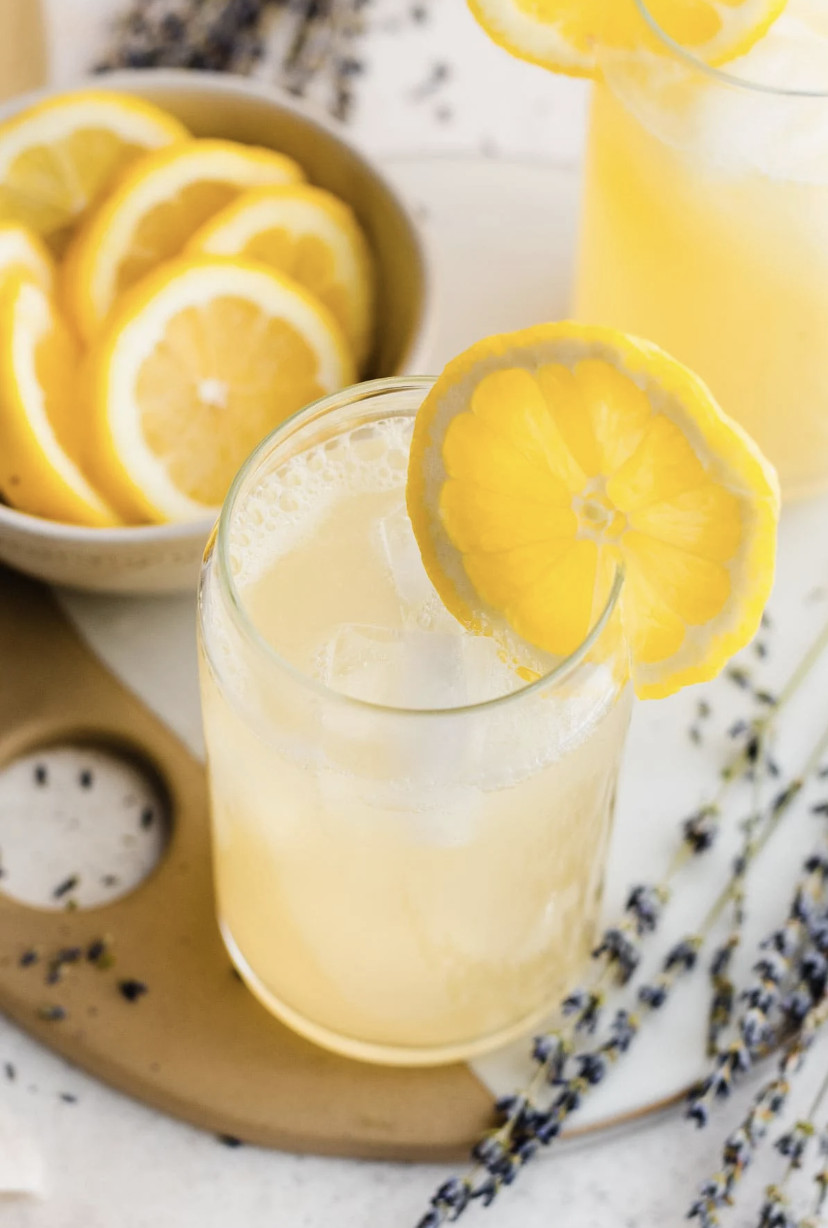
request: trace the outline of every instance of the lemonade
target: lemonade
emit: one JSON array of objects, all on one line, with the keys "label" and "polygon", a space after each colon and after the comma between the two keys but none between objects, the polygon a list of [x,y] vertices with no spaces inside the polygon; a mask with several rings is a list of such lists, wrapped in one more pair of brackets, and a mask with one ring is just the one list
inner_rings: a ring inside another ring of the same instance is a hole
[{"label": "lemonade", "polygon": [[[777,468],[785,497],[806,496],[828,486],[828,355],[823,341],[828,331],[828,18],[825,5],[811,0],[792,0],[786,11],[746,55],[715,71],[663,41],[657,49],[605,50],[601,57],[605,83],[594,87],[576,301],[577,318],[620,328],[660,344],[705,379],[724,410],[743,424]],[[643,44],[646,0],[638,0]]]},{"label": "lemonade", "polygon": [[249,986],[274,1013],[311,1039],[352,1056],[409,1064],[452,1060],[485,1051],[532,1027],[577,974],[594,938],[619,762],[631,708],[625,644],[618,632],[616,584],[589,640],[566,666],[516,640],[469,634],[443,607],[424,569],[405,507],[406,470],[413,418],[429,383],[390,381],[353,390],[301,415],[275,435],[249,463],[229,499],[218,537],[208,552],[201,594],[202,688],[212,794],[218,910],[226,945]]}]

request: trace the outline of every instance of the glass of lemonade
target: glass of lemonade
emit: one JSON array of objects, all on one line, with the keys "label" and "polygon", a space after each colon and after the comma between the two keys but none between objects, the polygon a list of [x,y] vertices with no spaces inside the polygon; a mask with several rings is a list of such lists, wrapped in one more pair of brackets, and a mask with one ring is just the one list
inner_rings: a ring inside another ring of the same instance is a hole
[{"label": "glass of lemonade", "polygon": [[248,461],[232,489],[205,559],[200,598],[202,692],[212,800],[216,889],[221,930],[233,961],[253,992],[276,1016],[312,1040],[354,1058],[398,1064],[433,1064],[479,1054],[525,1032],[541,1019],[576,973],[595,937],[619,762],[629,720],[628,658],[617,609],[620,577],[586,642],[566,661],[531,656],[532,649],[469,633],[444,609],[424,569],[404,504],[412,420],[432,381],[393,379],[358,386],[311,406],[280,427]]},{"label": "glass of lemonade", "polygon": [[823,0],[796,0],[749,52],[721,69],[710,68],[668,39],[649,10],[650,0],[638,0],[640,38],[633,50],[602,50],[603,82],[593,92],[575,315],[581,320],[611,325],[656,342],[704,378],[724,410],[744,425],[779,471],[784,497],[806,496],[828,487],[828,178],[828,8]]}]

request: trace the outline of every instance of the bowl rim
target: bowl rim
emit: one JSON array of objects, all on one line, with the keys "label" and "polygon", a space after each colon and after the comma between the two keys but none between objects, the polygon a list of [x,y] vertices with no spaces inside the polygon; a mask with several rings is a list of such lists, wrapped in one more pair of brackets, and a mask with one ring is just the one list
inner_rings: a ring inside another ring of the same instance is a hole
[{"label": "bowl rim", "polygon": [[[403,375],[427,339],[433,308],[433,283],[426,247],[412,210],[381,167],[317,105],[296,97],[278,85],[232,73],[174,68],[140,68],[85,74],[69,85],[48,85],[16,95],[0,104],[0,123],[46,99],[93,88],[127,92],[140,81],[151,81],[173,92],[188,93],[202,88],[216,93],[256,99],[293,114],[323,131],[325,135],[343,145],[371,177],[378,181],[407,227],[416,253],[422,280],[422,298],[417,320],[395,375]],[[136,545],[208,537],[221,508],[198,520],[152,524],[97,527],[70,524],[20,511],[0,501],[0,526],[16,532],[78,545],[130,543]]]}]

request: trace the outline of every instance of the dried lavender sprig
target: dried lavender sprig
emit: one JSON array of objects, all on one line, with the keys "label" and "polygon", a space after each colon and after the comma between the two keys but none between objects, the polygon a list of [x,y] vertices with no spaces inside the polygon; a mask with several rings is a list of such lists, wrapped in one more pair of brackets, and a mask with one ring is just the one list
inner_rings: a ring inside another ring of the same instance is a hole
[{"label": "dried lavender sprig", "polygon": [[697,1219],[701,1228],[719,1224],[718,1212],[733,1203],[735,1190],[775,1121],[779,1119],[787,1103],[792,1078],[801,1071],[815,1039],[828,1017],[828,1000],[824,999],[810,1010],[797,1034],[788,1042],[779,1061],[776,1076],[761,1089],[744,1121],[728,1136],[723,1151],[721,1168],[701,1187],[698,1200],[689,1209],[688,1218]]},{"label": "dried lavender sprig", "polygon": [[787,1131],[776,1140],[775,1149],[789,1161],[782,1179],[785,1184],[794,1172],[802,1168],[809,1147],[816,1135],[815,1117],[828,1091],[828,1076],[827,1074],[805,1118],[800,1119]]},{"label": "dried lavender sprig", "polygon": [[[799,661],[776,698],[775,704],[764,713],[745,726],[743,732],[767,737],[780,715],[808,679],[812,670],[828,646],[828,620],[821,629]],[[724,768],[722,774],[725,784],[734,774],[740,778],[751,765],[751,757],[755,761],[757,753],[754,737],[747,737],[742,748]]]},{"label": "dried lavender sprig", "polygon": [[[603,1082],[610,1069],[629,1049],[639,1034],[646,1017],[662,1009],[680,979],[690,974],[696,967],[700,950],[730,899],[729,884],[708,911],[697,933],[686,935],[669,950],[655,979],[639,988],[638,995],[639,1008],[635,1013],[622,1008],[615,1013],[607,1038],[593,1050],[565,1055],[554,1082],[561,1087],[551,1105],[543,1109],[538,1107],[535,1096],[522,1093],[500,1104],[510,1112],[511,1129],[505,1137],[497,1131],[492,1132],[483,1148],[476,1149],[475,1158],[487,1174],[480,1183],[476,1181],[479,1169],[463,1180],[467,1204],[478,1197],[488,1206],[504,1186],[512,1184],[519,1172],[534,1156],[541,1147],[549,1146],[559,1136],[568,1117],[579,1109],[591,1089]],[[442,1210],[440,1200],[444,1188],[432,1199],[432,1207],[418,1228],[431,1228],[447,1221],[449,1217],[435,1218]],[[575,1063],[575,1074],[564,1079],[563,1070],[568,1060]],[[454,1205],[451,1210],[455,1219],[459,1213]]]},{"label": "dried lavender sprig", "polygon": [[825,1125],[819,1135],[818,1142],[819,1153],[821,1161],[813,1179],[816,1189],[811,1215],[801,1222],[800,1228],[817,1228],[822,1219],[828,1197],[828,1125]]},{"label": "dried lavender sprig", "polygon": [[[750,1069],[756,1059],[766,1053],[776,1034],[799,1025],[812,1006],[824,996],[828,977],[828,919],[817,911],[820,904],[825,905],[825,891],[828,878],[828,836],[827,832],[823,848],[806,858],[786,920],[762,942],[761,947],[765,953],[754,966],[754,978],[741,996],[746,1006],[739,1018],[735,1038],[718,1052],[709,1075],[688,1096],[687,1116],[701,1127],[707,1124],[714,1101],[727,1098],[737,1077]],[[778,796],[784,797],[784,804],[772,803],[771,819],[756,844],[758,852],[800,792],[789,787]],[[816,960],[801,958],[798,967],[799,976],[786,999],[785,994],[798,957],[802,957],[816,936],[826,948],[826,953],[816,950]]]},{"label": "dried lavender sprig", "polygon": [[[821,897],[828,871],[824,852],[819,851],[805,860],[803,877],[797,883],[789,915],[781,928],[773,932],[762,946],[770,952],[755,968],[760,980],[745,993],[749,1008],[743,1013],[737,1038],[718,1055],[710,1077],[691,1094],[688,1115],[700,1125],[706,1124],[713,1099],[727,1096],[736,1075],[747,1069],[766,1043],[772,1030],[767,1015],[769,1008],[778,1004],[781,996],[780,990],[791,968],[792,960],[809,936],[808,924],[817,901]],[[797,799],[808,779],[817,772],[828,745],[827,727],[807,758],[800,773],[778,792],[771,803],[769,819],[759,837],[755,837],[756,823],[751,832],[751,862],[762,849],[783,817]],[[715,978],[724,962],[721,948],[713,962],[712,971]],[[799,1022],[814,1000],[810,991],[804,999],[805,1005],[795,1022]],[[824,936],[828,956],[828,922]],[[828,976],[828,960],[824,970]],[[808,976],[809,986],[814,976]]]},{"label": "dried lavender sprig", "polygon": [[134,0],[129,9],[115,24],[113,46],[97,69],[101,71],[119,67],[142,68],[166,66],[219,71],[248,71],[262,53],[260,29],[264,9],[275,0]]},{"label": "dried lavender sprig", "polygon": [[[709,970],[712,990],[708,1019],[707,1040],[708,1056],[713,1057],[718,1051],[722,1035],[732,1023],[736,999],[736,986],[731,974],[732,963],[736,952],[741,945],[746,918],[746,885],[756,846],[755,836],[763,816],[761,805],[761,779],[760,770],[753,772],[752,809],[744,824],[742,848],[734,860],[731,879],[733,888],[731,926],[727,938],[714,954]],[[757,735],[760,762],[764,765],[767,757],[764,753],[765,733]]]},{"label": "dried lavender sprig", "polygon": [[[793,1174],[803,1167],[805,1157],[812,1142],[817,1135],[815,1120],[828,1094],[828,1075],[827,1073],[804,1118],[800,1119],[787,1131],[776,1140],[775,1147],[788,1161],[780,1181],[767,1187],[760,1211],[759,1228],[802,1228],[792,1217],[787,1190]],[[821,1203],[815,1208],[814,1215],[818,1215],[821,1208]]]},{"label": "dried lavender sprig", "polygon": [[797,1228],[797,1224],[791,1213],[789,1200],[785,1192],[781,1187],[774,1185],[767,1186],[765,1198],[761,1207],[758,1228]]}]

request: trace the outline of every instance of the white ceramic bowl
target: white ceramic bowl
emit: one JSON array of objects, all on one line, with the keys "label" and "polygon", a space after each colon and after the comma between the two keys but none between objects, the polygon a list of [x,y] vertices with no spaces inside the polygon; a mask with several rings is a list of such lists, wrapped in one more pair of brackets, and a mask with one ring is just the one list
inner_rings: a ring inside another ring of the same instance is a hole
[{"label": "white ceramic bowl", "polygon": [[[368,376],[411,373],[425,368],[425,347],[429,321],[427,267],[413,218],[383,175],[347,140],[342,131],[287,94],[238,77],[182,71],[146,70],[108,74],[95,81],[97,87],[128,92],[160,105],[181,120],[195,135],[221,137],[271,147],[292,156],[305,168],[311,182],[333,191],[351,204],[369,236],[377,259],[379,277],[378,336]],[[194,588],[211,522],[95,530],[62,524],[23,514],[0,503],[0,561],[45,581],[81,589],[128,593],[160,593]],[[51,90],[17,98],[0,109],[0,121],[45,96],[61,92]]]}]

